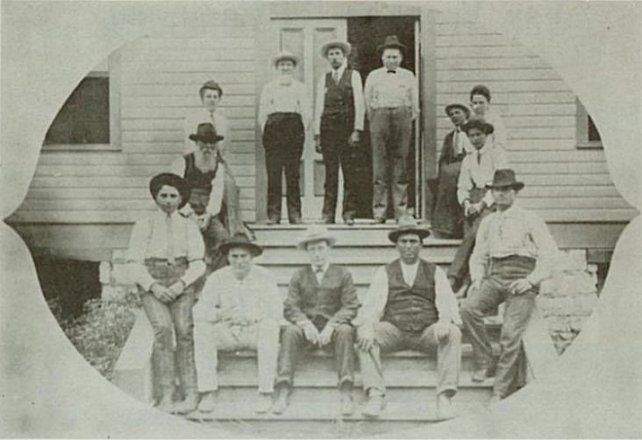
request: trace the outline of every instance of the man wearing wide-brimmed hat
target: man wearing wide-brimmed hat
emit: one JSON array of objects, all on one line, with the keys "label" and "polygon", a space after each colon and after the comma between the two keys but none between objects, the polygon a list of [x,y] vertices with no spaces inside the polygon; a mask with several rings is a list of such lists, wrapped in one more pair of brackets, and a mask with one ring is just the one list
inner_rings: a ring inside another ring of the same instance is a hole
[{"label": "man wearing wide-brimmed hat", "polygon": [[383,67],[373,70],[366,79],[364,94],[367,113],[370,123],[373,169],[373,214],[375,223],[385,223],[388,204],[388,195],[391,190],[394,207],[394,215],[397,220],[406,213],[408,200],[407,188],[408,184],[407,162],[412,134],[412,122],[419,113],[418,83],[414,74],[409,70],[400,67],[403,57],[403,51],[407,49],[395,36],[388,36],[378,50],[383,63]]},{"label": "man wearing wide-brimmed hat", "polygon": [[[473,376],[473,381],[483,381],[495,371],[495,379],[493,388],[494,400],[502,399],[513,391],[512,385],[518,374],[520,356],[524,356],[522,338],[535,306],[535,299],[541,282],[551,276],[557,251],[557,247],[544,222],[534,213],[523,209],[515,204],[517,194],[525,185],[516,179],[513,169],[500,169],[495,172],[492,182],[488,186],[492,193],[497,211],[482,219],[470,264],[472,284],[469,295],[462,305],[461,314],[464,325],[471,337],[477,369]],[[506,303],[501,333],[499,358],[495,359],[485,330],[484,316],[502,303]]]},{"label": "man wearing wide-brimmed hat", "polygon": [[335,239],[324,226],[312,225],[298,242],[298,248],[307,252],[310,263],[296,272],[290,281],[287,298],[285,302],[284,316],[291,324],[283,329],[276,382],[276,396],[273,412],[282,413],[286,408],[293,383],[296,364],[300,352],[307,349],[322,348],[333,352],[337,363],[338,383],[341,399],[340,414],[349,415],[353,412],[352,390],[355,360],[354,349],[354,331],[350,322],[356,315],[359,303],[351,274],[347,269],[331,262],[330,251]]},{"label": "man wearing wide-brimmed hat", "polygon": [[500,147],[488,142],[488,136],[494,132],[494,126],[480,116],[472,115],[461,128],[467,135],[473,148],[462,161],[457,187],[457,198],[464,211],[464,238],[449,269],[448,275],[455,291],[461,289],[464,295],[468,279],[468,262],[473,249],[475,238],[481,219],[494,210],[494,201],[490,191],[486,188],[486,184],[491,181],[496,170],[502,168],[507,168],[508,164],[505,151]]},{"label": "man wearing wide-brimmed hat", "polygon": [[445,107],[445,112],[455,128],[445,136],[439,160],[437,184],[435,190],[436,194],[431,224],[433,233],[441,238],[461,238],[463,234],[463,210],[457,198],[457,184],[462,163],[468,151],[473,149],[465,133],[461,128],[468,118],[471,112],[467,105],[460,103],[451,103]]},{"label": "man wearing wide-brimmed hat", "polygon": [[[206,271],[203,262],[204,249],[202,237],[196,225],[176,212],[187,203],[190,195],[189,184],[180,176],[169,173],[160,173],[150,180],[149,189],[158,209],[148,217],[137,222],[133,227],[129,244],[130,277],[138,285],[143,308],[154,331],[154,343],[152,361],[155,372],[155,380],[160,393],[158,408],[166,412],[189,412],[196,408],[198,400],[194,362],[194,352],[192,307],[195,300],[194,282]],[[178,404],[173,402],[177,369],[180,380],[181,390],[184,400]],[[174,350],[174,334],[176,338],[176,350]]]},{"label": "man wearing wide-brimmed hat", "polygon": [[445,274],[439,267],[419,257],[423,241],[429,234],[429,230],[418,225],[414,218],[405,216],[400,219],[398,227],[388,235],[399,253],[399,258],[377,270],[358,316],[353,322],[357,327],[357,342],[364,389],[369,399],[361,413],[368,417],[377,417],[383,408],[386,389],[381,365],[380,352],[389,352],[408,349],[430,352],[437,351],[437,395],[435,416],[440,420],[454,417],[451,399],[457,391],[460,368],[461,346],[461,333],[456,324],[460,323],[457,303]]},{"label": "man wearing wide-brimmed hat", "polygon": [[323,45],[321,49],[322,56],[327,59],[331,69],[319,79],[317,88],[314,127],[315,150],[322,154],[326,172],[325,176],[324,201],[322,212],[322,219],[324,223],[330,224],[335,222],[335,214],[338,192],[339,165],[342,169],[344,185],[342,217],[346,224],[353,225],[357,207],[358,194],[356,169],[359,165],[359,144],[364,125],[364,114],[363,87],[360,74],[348,66],[348,59],[351,49],[350,43],[338,40],[332,40]]},{"label": "man wearing wide-brimmed hat", "polygon": [[199,88],[199,94],[202,106],[189,112],[184,119],[184,134],[185,146],[184,153],[187,154],[193,151],[195,146],[188,138],[188,137],[200,123],[211,123],[222,137],[216,146],[218,153],[224,157],[227,149],[227,145],[230,145],[230,133],[228,120],[219,108],[220,103],[223,96],[223,90],[220,84],[213,80],[208,80]]},{"label": "man wearing wide-brimmed hat", "polygon": [[245,235],[235,235],[221,245],[221,250],[228,258],[230,265],[215,272],[209,276],[202,291],[198,302],[194,308],[194,327],[195,357],[198,382],[198,388],[202,395],[198,408],[201,413],[214,412],[217,402],[218,377],[217,379],[218,350],[226,351],[248,349],[257,351],[258,365],[258,399],[256,405],[257,412],[263,413],[270,410],[272,403],[272,396],[278,352],[279,322],[282,317],[283,308],[275,276],[268,270],[253,263],[253,259],[262,253],[262,248],[248,239]]},{"label": "man wearing wide-brimmed hat", "polygon": [[291,224],[301,224],[301,204],[299,182],[300,164],[307,128],[311,119],[311,108],[304,85],[293,77],[294,71],[299,63],[299,58],[290,52],[282,51],[272,60],[278,77],[265,85],[261,94],[258,112],[258,121],[262,134],[267,174],[267,224],[280,224],[282,199],[281,182],[285,172],[288,219]]}]

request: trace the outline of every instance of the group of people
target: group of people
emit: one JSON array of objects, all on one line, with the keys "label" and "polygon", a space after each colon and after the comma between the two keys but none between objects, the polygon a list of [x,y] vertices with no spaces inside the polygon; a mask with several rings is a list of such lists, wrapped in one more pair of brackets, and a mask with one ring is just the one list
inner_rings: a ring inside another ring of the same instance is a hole
[{"label": "group of people", "polygon": [[[461,330],[469,332],[476,365],[473,382],[494,377],[493,400],[503,399],[519,386],[520,368],[523,363],[522,337],[531,316],[540,283],[551,275],[556,246],[543,220],[514,203],[523,185],[506,163],[504,148],[506,136],[501,119],[488,108],[491,93],[485,86],[475,86],[470,95],[472,108],[457,102],[445,108],[455,128],[446,137],[439,164],[440,177],[432,231],[407,214],[407,178],[405,166],[412,122],[419,112],[416,80],[411,72],[400,67],[404,46],[392,36],[379,48],[385,66],[370,73],[362,91],[360,75],[345,64],[351,45],[337,40],[326,44],[322,51],[333,69],[319,80],[315,122],[315,145],[324,156],[327,172],[322,223],[333,223],[336,209],[338,167],[352,168],[354,146],[360,141],[366,114],[369,118],[374,162],[373,214],[377,224],[385,221],[390,188],[397,226],[387,235],[398,251],[398,258],[377,270],[363,298],[358,298],[350,271],[332,261],[332,249],[337,240],[322,224],[311,225],[295,244],[310,260],[291,277],[286,299],[280,295],[275,276],[253,260],[263,252],[249,227],[240,220],[237,189],[226,162],[229,134],[227,120],[215,110],[224,92],[218,83],[210,80],[199,89],[203,108],[186,118],[186,152],[173,163],[170,171],[153,176],[148,187],[158,209],[133,227],[129,249],[132,279],[138,285],[143,307],[154,331],[153,365],[159,393],[158,408],[169,413],[212,413],[218,404],[218,351],[257,350],[258,376],[257,412],[281,414],[288,409],[298,358],[315,347],[335,354],[341,414],[354,413],[353,390],[355,371],[358,363],[367,400],[361,411],[367,417],[378,417],[384,407],[386,388],[380,354],[409,348],[437,354],[436,413],[441,420],[454,417],[452,399],[457,392],[461,361]],[[268,219],[274,224],[280,222],[281,174],[285,168],[289,223],[301,223],[298,170],[306,127],[310,120],[302,84],[291,77],[298,58],[283,52],[273,61],[280,74],[262,92],[259,114],[268,171]],[[432,233],[440,237],[456,237],[463,224],[464,240],[448,273],[421,257],[423,240]],[[502,303],[506,303],[498,351],[493,351],[485,330],[484,318]],[[354,221],[357,192],[346,172],[342,219],[350,226]]]}]

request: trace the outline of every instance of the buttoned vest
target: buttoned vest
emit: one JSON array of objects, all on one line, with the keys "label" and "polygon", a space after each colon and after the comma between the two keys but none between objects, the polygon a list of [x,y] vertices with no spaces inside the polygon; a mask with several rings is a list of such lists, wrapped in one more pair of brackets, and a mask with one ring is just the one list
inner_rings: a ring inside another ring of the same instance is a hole
[{"label": "buttoned vest", "polygon": [[185,162],[185,167],[184,178],[192,189],[196,188],[211,191],[212,187],[211,181],[216,175],[217,169],[210,171],[204,173],[195,166],[195,157],[193,153],[184,156]]},{"label": "buttoned vest", "polygon": [[328,128],[339,128],[334,124],[339,124],[347,130],[352,131],[354,124],[354,102],[352,84],[353,69],[346,68],[337,84],[332,77],[332,72],[327,73],[325,79],[325,92],[324,107],[322,117],[322,127],[326,124],[333,124],[334,126]]},{"label": "buttoned vest", "polygon": [[398,259],[385,266],[388,278],[388,298],[382,320],[389,322],[404,331],[416,332],[421,331],[438,320],[438,312],[435,305],[435,265],[420,259],[415,280],[413,286],[409,286],[404,279],[400,260]]}]

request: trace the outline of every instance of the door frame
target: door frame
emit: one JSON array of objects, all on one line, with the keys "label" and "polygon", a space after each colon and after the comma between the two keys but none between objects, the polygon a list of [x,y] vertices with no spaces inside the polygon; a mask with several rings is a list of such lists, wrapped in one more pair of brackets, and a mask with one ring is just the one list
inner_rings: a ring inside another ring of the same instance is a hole
[{"label": "door frame", "polygon": [[[436,37],[435,20],[438,11],[425,5],[414,3],[346,1],[337,2],[308,1],[304,2],[259,2],[255,4],[255,46],[257,53],[255,69],[256,110],[258,107],[262,88],[272,76],[270,60],[274,54],[270,53],[271,44],[266,37],[270,31],[272,19],[291,19],[344,18],[364,16],[415,16],[418,20],[419,39],[416,37],[416,54],[419,58],[419,88],[421,113],[419,123],[420,127],[419,152],[421,181],[417,180],[418,189],[417,194],[421,194],[420,212],[415,213],[425,219],[429,218],[426,179],[437,178],[437,141],[436,137],[437,117],[436,53],[435,48]],[[267,217],[266,203],[267,197],[265,189],[267,185],[264,153],[261,138],[261,131],[256,122],[255,152],[256,174],[255,183],[256,221],[264,221]]]}]

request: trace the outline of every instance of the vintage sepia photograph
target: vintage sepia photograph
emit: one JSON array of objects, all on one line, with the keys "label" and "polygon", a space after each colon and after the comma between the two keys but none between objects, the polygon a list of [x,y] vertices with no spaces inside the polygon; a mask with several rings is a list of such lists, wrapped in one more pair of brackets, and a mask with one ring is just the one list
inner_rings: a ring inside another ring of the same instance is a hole
[{"label": "vintage sepia photograph", "polygon": [[432,437],[441,426],[474,417],[495,417],[534,382],[548,376],[591,319],[610,271],[617,240],[639,212],[618,190],[609,171],[601,127],[573,87],[546,60],[516,38],[465,11],[476,3],[340,1],[294,2],[285,1],[203,2],[147,4],[161,12],[160,24],[106,52],[104,58],[76,79],[47,124],[34,172],[21,204],[4,220],[27,245],[47,307],[74,348],[119,393],[158,414],[232,437],[275,438]]}]

